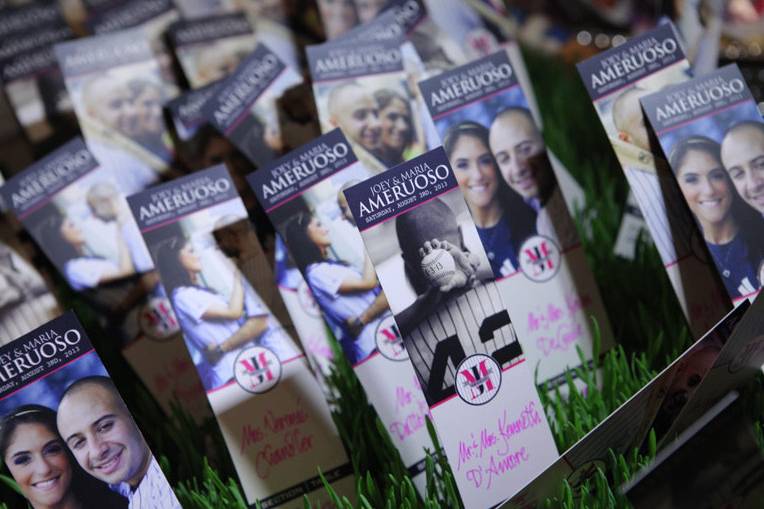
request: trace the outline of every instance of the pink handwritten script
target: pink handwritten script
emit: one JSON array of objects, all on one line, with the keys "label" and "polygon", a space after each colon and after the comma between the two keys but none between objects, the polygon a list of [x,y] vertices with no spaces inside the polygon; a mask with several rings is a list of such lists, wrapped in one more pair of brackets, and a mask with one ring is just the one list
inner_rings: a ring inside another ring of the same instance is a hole
[{"label": "pink handwritten script", "polygon": [[522,409],[517,417],[513,418],[509,416],[506,409],[497,421],[495,427],[486,427],[476,432],[471,432],[468,440],[459,442],[459,446],[457,465],[457,472],[463,472],[467,480],[473,483],[476,488],[490,489],[495,479],[500,477],[515,469],[530,459],[530,453],[521,442],[523,432],[537,426],[543,422],[542,417],[536,407],[535,402],[531,401]]},{"label": "pink handwritten script", "polygon": [[310,451],[313,447],[313,434],[304,434],[298,429],[289,432],[284,435],[280,443],[276,444],[267,444],[260,450],[256,453],[255,468],[257,473],[260,478],[265,479],[270,476],[272,468],[287,460],[291,459]]},{"label": "pink handwritten script", "polygon": [[[313,434],[305,431],[304,428],[311,418],[303,408],[297,409],[281,413],[277,413],[272,410],[267,411],[263,417],[261,423],[247,423],[242,426],[240,440],[240,453],[244,454],[254,447],[255,468],[259,477],[266,479],[271,475],[272,468],[290,459],[295,458],[312,450],[314,445]],[[297,399],[296,406],[300,405],[301,400]]]},{"label": "pink handwritten script", "polygon": [[391,422],[388,427],[388,431],[396,438],[401,441],[411,436],[426,425],[425,417],[429,411],[426,401],[421,397],[421,393],[412,391],[403,386],[396,386],[396,409],[397,419]]},{"label": "pink handwritten script", "polygon": [[536,340],[536,346],[546,357],[556,352],[567,351],[584,336],[584,325],[585,317],[582,311],[591,305],[591,298],[588,294],[584,295],[579,295],[575,293],[570,293],[565,296],[565,302],[560,304],[549,303],[542,310],[528,313],[526,324],[529,331],[537,333]]}]

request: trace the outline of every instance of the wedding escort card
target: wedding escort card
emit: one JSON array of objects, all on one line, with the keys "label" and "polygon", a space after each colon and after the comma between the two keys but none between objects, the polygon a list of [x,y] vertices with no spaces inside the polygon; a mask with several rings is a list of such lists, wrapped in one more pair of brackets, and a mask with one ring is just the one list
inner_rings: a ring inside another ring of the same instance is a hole
[{"label": "wedding escort card", "polygon": [[132,185],[122,188],[123,193],[132,194],[157,181],[160,175],[170,167],[174,156],[174,152],[162,111],[162,104],[174,96],[176,91],[163,76],[160,66],[142,27],[56,44],[54,50],[65,79],[83,135],[95,157],[132,180]]},{"label": "wedding escort card", "polygon": [[645,119],[639,104],[640,97],[673,84],[686,81],[690,75],[690,67],[673,26],[667,23],[578,64],[578,71],[638,204],[694,337],[701,337],[731,306],[709,264],[706,249],[702,247],[700,235],[657,146],[650,145]]},{"label": "wedding escort card", "polygon": [[737,65],[731,64],[708,74],[642,97],[641,105],[655,133],[677,181],[679,189],[700,231],[729,297],[736,303],[759,294],[764,277],[764,121]]},{"label": "wedding escort card", "polygon": [[195,89],[230,75],[236,68],[242,59],[254,50],[256,42],[252,28],[244,13],[232,13],[193,19],[183,19],[173,24],[168,31],[167,36],[173,48],[183,72],[191,87]]},{"label": "wedding escort card", "polygon": [[140,273],[150,271],[154,266],[127,205],[124,189],[131,187],[135,176],[103,167],[79,136],[55,150],[8,180],[0,189],[4,201],[9,209],[19,220],[72,288],[78,292]]},{"label": "wedding escort card", "polygon": [[67,26],[57,5],[33,3],[27,6],[0,11],[0,37],[4,41],[0,53],[0,81],[20,126],[31,143],[38,146],[47,146],[57,140],[66,139],[76,133],[76,123],[60,70],[57,65],[52,48],[53,44],[74,37],[71,29]]},{"label": "wedding escort card", "polygon": [[432,447],[425,424],[428,411],[425,399],[389,307],[388,300],[379,283],[342,191],[352,185],[371,177],[372,173],[357,160],[348,141],[339,129],[335,129],[248,176],[248,181],[286,246],[296,267],[301,273],[319,308],[341,346],[366,392],[369,402],[373,405],[410,472],[416,486],[423,492],[425,484],[425,447]]},{"label": "wedding escort card", "polygon": [[[167,107],[173,120],[175,134],[178,140],[177,145],[182,160],[190,170],[197,170],[208,167],[221,160],[228,166],[238,186],[240,178],[252,169],[252,164],[246,158],[241,156],[229,141],[208,123],[200,109],[221,83],[215,82],[202,88],[185,93],[168,103]],[[323,382],[331,371],[332,350],[330,344],[330,334],[310,291],[302,278],[299,271],[290,265],[283,241],[276,235],[273,273],[276,279],[276,285],[313,369]]]},{"label": "wedding escort card", "polygon": [[566,371],[580,364],[578,348],[586,361],[592,360],[594,334],[600,333],[603,352],[612,346],[612,334],[596,282],[590,270],[541,136],[508,55],[501,51],[418,83],[437,130],[492,270],[531,369],[537,369],[538,382],[563,383]]},{"label": "wedding escort card", "polygon": [[[62,505],[120,508],[135,507],[147,501],[156,509],[181,509],[180,503],[80,323],[71,311],[0,348],[0,427],[3,437],[2,455],[24,498],[34,507]],[[122,438],[123,448],[104,448],[92,443],[94,428],[103,433],[103,438]],[[36,464],[46,476],[30,483],[29,469]],[[102,451],[97,458],[90,456],[96,446]],[[53,459],[60,473],[50,472]]]},{"label": "wedding escort card", "polygon": [[527,362],[516,336],[489,262],[445,152],[439,148],[346,189],[344,194],[385,294],[424,393],[432,418],[466,507],[492,507],[519,491],[557,457],[557,450],[533,381],[532,368]]},{"label": "wedding escort card", "polygon": [[258,44],[254,51],[244,59],[234,73],[220,83],[202,108],[203,114],[211,124],[225,136],[259,168],[291,148],[296,148],[316,134],[312,132],[304,139],[293,139],[297,133],[282,130],[283,117],[279,115],[277,101],[288,89],[298,86],[304,80],[294,69],[287,65],[265,44]]},{"label": "wedding escort card", "polygon": [[[425,136],[420,116],[414,113],[417,109],[404,67],[401,45],[404,40],[402,36],[397,38],[387,38],[377,41],[342,41],[307,47],[310,72],[313,80],[313,89],[322,132],[339,127],[347,137],[358,159],[371,171],[377,173],[422,153],[425,147]],[[400,118],[399,126],[392,130],[383,130],[384,116],[380,116],[381,104],[393,106],[397,111],[396,116]]]},{"label": "wedding escort card", "polygon": [[153,268],[152,260],[130,211],[122,189],[131,185],[130,175],[100,165],[81,138],[75,138],[7,181],[0,191],[11,212],[16,216],[72,289],[82,294],[105,319],[101,325],[115,333],[114,347],[126,347],[124,354],[139,377],[166,412],[171,415],[171,401],[176,397],[192,416],[200,420],[209,413],[196,374],[188,369],[190,361],[178,333],[178,325]]},{"label": "wedding escort card", "polygon": [[206,118],[202,112],[203,105],[212,95],[221,82],[217,81],[202,87],[184,92],[164,105],[172,122],[171,132],[179,161],[185,169],[190,170],[204,169],[214,164],[212,158],[220,158],[222,151],[227,154],[230,148],[230,143],[208,124]]},{"label": "wedding escort card", "polygon": [[[244,276],[240,267],[245,267],[247,254],[240,244],[248,238],[228,229],[248,215],[226,168],[220,165],[157,186],[129,198],[129,203],[153,258],[218,422],[250,506],[298,508],[303,506],[302,495],[313,499],[326,497],[318,471],[342,494],[350,496],[353,490],[354,477],[324,396],[303,355],[285,327],[266,304],[262,295],[263,285]],[[265,263],[258,278],[272,286],[273,277]]]}]

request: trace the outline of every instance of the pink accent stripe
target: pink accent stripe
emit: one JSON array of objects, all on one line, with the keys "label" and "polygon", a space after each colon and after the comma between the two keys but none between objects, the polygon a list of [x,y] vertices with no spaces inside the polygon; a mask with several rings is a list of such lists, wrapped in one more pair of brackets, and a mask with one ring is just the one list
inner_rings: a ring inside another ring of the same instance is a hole
[{"label": "pink accent stripe", "polygon": [[455,391],[454,394],[436,403],[430,407],[430,411],[434,410],[436,408],[448,402],[457,397],[458,397],[458,395]]},{"label": "pink accent stripe", "polygon": [[247,105],[239,116],[228,127],[225,131],[225,134],[228,135],[234,130],[249,113],[251,113],[250,108],[252,104],[270,88],[275,84],[275,83],[288,68],[286,65],[279,73],[271,82],[268,86],[263,89],[254,99],[252,102]]},{"label": "pink accent stripe", "polygon": [[671,262],[664,264],[664,268],[669,268],[680,263],[684,260],[693,256],[692,254],[687,254]]},{"label": "pink accent stripe", "polygon": [[632,87],[637,85],[640,81],[652,75],[670,68],[682,62],[682,60],[673,63],[668,66],[657,69],[656,70],[642,76],[636,80],[630,81],[626,84],[622,86],[610,91],[604,95],[600,96],[598,99],[594,100],[595,104],[600,101],[626,88]]},{"label": "pink accent stripe", "polygon": [[745,300],[760,293],[761,292],[761,288],[759,289],[742,296],[734,298],[732,303],[736,304]]},{"label": "pink accent stripe", "polygon": [[[62,369],[72,363],[81,359],[87,355],[94,353],[96,352],[93,348],[83,353],[79,356],[68,361],[52,370],[41,377],[37,379],[31,383],[36,383],[44,379]],[[19,388],[12,392],[0,398],[0,401],[4,400],[12,396],[18,392],[22,390],[31,385],[29,384]]]},{"label": "pink accent stripe", "polygon": [[[161,222],[145,228],[141,230],[141,233],[146,233],[179,221],[198,212],[236,200],[240,200],[241,198],[237,196],[221,202],[216,203],[200,208],[188,213],[178,217]],[[247,216],[244,216],[238,219],[243,219]]]},{"label": "pink accent stripe", "polygon": [[357,76],[351,78],[345,77],[329,79],[318,81],[320,80],[313,80],[313,83],[320,84],[336,82],[348,81],[361,79],[372,76],[377,76],[385,74],[398,74],[403,70],[397,70],[395,71],[387,71],[375,73],[365,74]]},{"label": "pink accent stripe", "polygon": [[28,209],[22,214],[17,215],[17,217],[20,221],[27,217],[31,214],[45,206],[51,201],[60,193],[67,188],[94,171],[101,168],[101,166],[98,162],[92,169],[82,174],[47,197]]},{"label": "pink accent stripe", "polygon": [[301,190],[297,193],[271,206],[264,212],[269,213],[278,208],[282,206],[288,202],[296,198],[301,196],[306,192],[325,180],[335,175],[359,161],[357,159],[353,161],[318,180],[314,182],[308,187]]},{"label": "pink accent stripe", "polygon": [[504,368],[502,368],[502,372],[505,372],[525,362],[527,360],[524,358],[521,359],[515,362]]},{"label": "pink accent stripe", "polygon": [[364,359],[358,362],[351,367],[354,369],[358,367],[379,355],[380,355],[380,351],[376,350],[374,352]]},{"label": "pink accent stripe", "polygon": [[753,100],[749,98],[746,98],[729,105],[723,108],[715,110],[712,110],[705,114],[688,120],[677,124],[657,132],[655,133],[659,136],[664,133],[677,129],[683,126],[709,116],[715,115],[735,107],[745,102]]},{"label": "pink accent stripe", "polygon": [[393,215],[371,226],[366,227],[358,230],[362,232],[387,222],[409,211],[419,207],[435,199],[445,195],[451,192],[456,191],[460,189],[457,185],[454,188],[446,190],[447,191],[441,193],[415,205]]},{"label": "pink accent stripe", "polygon": [[441,118],[445,116],[465,108],[477,102],[483,101],[490,98],[500,94],[508,91],[520,85],[516,83],[512,85],[499,90],[466,103],[446,111],[442,112],[437,115],[432,117],[433,121]]}]

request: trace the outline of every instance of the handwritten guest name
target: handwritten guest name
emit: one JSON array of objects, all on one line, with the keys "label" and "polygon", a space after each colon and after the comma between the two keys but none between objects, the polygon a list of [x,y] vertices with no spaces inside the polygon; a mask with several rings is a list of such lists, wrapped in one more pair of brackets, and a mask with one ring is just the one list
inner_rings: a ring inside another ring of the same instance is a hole
[{"label": "handwritten guest name", "polygon": [[459,441],[459,447],[457,465],[457,471],[464,473],[466,479],[473,484],[475,488],[481,488],[489,490],[493,484],[494,480],[519,467],[530,459],[530,453],[527,448],[519,443],[524,432],[537,426],[542,423],[542,418],[534,402],[530,401],[523,408],[519,415],[513,419],[505,409],[501,417],[497,419],[496,426],[484,428],[477,433],[470,433],[470,439],[466,441]]},{"label": "handwritten guest name", "polygon": [[[314,446],[314,435],[303,430],[304,425],[309,421],[309,415],[304,409],[300,408],[279,414],[270,410],[263,416],[261,424],[246,423],[242,426],[240,442],[240,453],[244,454],[254,447],[255,468],[259,477],[265,479],[269,477],[273,468],[288,460],[299,456],[312,450]],[[299,407],[301,403],[298,398],[295,405]]]},{"label": "handwritten guest name", "polygon": [[580,295],[573,293],[566,295],[564,305],[559,305],[552,303],[548,303],[545,309],[535,312],[530,312],[527,317],[527,327],[529,331],[539,333],[536,339],[537,348],[546,356],[558,351],[566,351],[580,339],[585,333],[583,324],[579,320],[579,313],[590,306],[592,301],[588,294]]},{"label": "handwritten guest name", "polygon": [[398,386],[396,389],[396,412],[398,418],[390,423],[388,430],[394,437],[401,441],[411,436],[424,427],[426,423],[425,418],[429,411],[425,400],[403,386]]}]

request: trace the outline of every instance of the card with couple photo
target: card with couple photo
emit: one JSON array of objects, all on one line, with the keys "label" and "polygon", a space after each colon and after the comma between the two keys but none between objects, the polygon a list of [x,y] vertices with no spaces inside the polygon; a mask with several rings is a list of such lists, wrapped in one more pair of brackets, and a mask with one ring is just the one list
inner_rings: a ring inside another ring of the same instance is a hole
[{"label": "card with couple photo", "polygon": [[519,342],[486,253],[444,149],[438,148],[381,174],[369,178],[344,190],[347,206],[359,230],[382,289],[389,298],[391,311],[424,393],[434,425],[451,466],[464,504],[468,507],[492,507],[516,493],[557,457],[557,450],[533,381],[532,368]]},{"label": "card with couple photo", "polygon": [[[178,325],[153,267],[153,263],[130,211],[122,189],[133,183],[125,173],[111,171],[98,163],[81,138],[75,138],[9,180],[2,188],[3,199],[71,288],[87,299],[104,319],[102,325],[116,333],[115,347],[124,347],[127,359],[165,411],[170,415],[170,403],[176,396],[199,421],[209,414],[197,376],[190,368],[190,360],[180,339]],[[175,369],[170,376],[165,376],[169,365]],[[142,359],[140,354],[148,354],[147,359]]]},{"label": "card with couple photo", "polygon": [[54,50],[65,80],[83,135],[95,157],[111,168],[132,179],[121,190],[128,195],[141,190],[159,180],[160,176],[171,168],[174,158],[174,151],[162,111],[163,104],[177,94],[177,86],[165,77],[160,61],[153,49],[144,27],[139,27],[57,44]]},{"label": "card with couple photo", "polygon": [[34,508],[69,505],[86,508],[127,508],[180,509],[181,505],[80,323],[71,311],[0,348],[0,454],[26,501]]},{"label": "card with couple photo", "polygon": [[675,176],[682,196],[699,228],[702,238],[727,292],[734,304],[758,294],[764,281],[764,124],[758,106],[737,66],[732,64],[713,72],[641,97],[640,103]]},{"label": "card with couple photo", "polygon": [[253,51],[257,43],[252,27],[243,13],[232,13],[193,19],[183,19],[175,23],[169,28],[167,36],[190,87],[195,89],[219,80],[231,74],[243,59]]},{"label": "card with couple photo", "polygon": [[603,352],[612,345],[612,335],[597,285],[589,268],[544,142],[514,68],[506,52],[500,51],[419,83],[420,90],[442,142],[488,258],[498,286],[528,360],[538,371],[538,382],[562,383],[567,369],[580,364],[579,347],[586,361],[591,360],[595,330],[590,317],[596,318]]},{"label": "card with couple photo", "polygon": [[689,79],[691,72],[675,29],[672,24],[664,24],[578,64],[579,73],[623,171],[665,268],[694,337],[698,338],[723,316],[730,306],[729,299],[709,264],[707,254],[692,216],[684,204],[674,178],[658,147],[650,143],[644,115],[639,103],[643,96]]},{"label": "card with couple photo", "polygon": [[404,67],[404,57],[400,47],[405,38],[402,34],[398,37],[367,41],[350,39],[308,47],[307,51],[315,99],[322,133],[339,127],[348,139],[357,157],[369,170],[378,173],[422,153],[426,149],[425,131],[414,98],[414,88]]},{"label": "card with couple photo", "polygon": [[158,272],[185,339],[186,345],[206,392],[249,504],[261,503],[263,507],[297,507],[303,495],[324,504],[326,496],[315,468],[319,469],[339,493],[350,497],[353,486],[352,468],[345,453],[323,392],[295,340],[296,334],[276,288],[270,266],[257,243],[257,238],[248,222],[246,209],[226,168],[218,165],[152,188],[129,198],[130,206],[157,267]]},{"label": "card with couple photo", "polygon": [[233,143],[257,167],[261,167],[276,158],[308,141],[318,134],[310,121],[312,109],[308,107],[306,124],[291,122],[284,101],[286,94],[303,83],[302,76],[291,66],[285,63],[268,45],[260,43],[245,57],[233,73],[216,85],[216,89],[202,106],[202,113],[210,124]]},{"label": "card with couple photo", "polygon": [[424,489],[424,448],[429,442],[425,425],[426,403],[391,313],[387,297],[380,286],[342,191],[347,188],[370,177],[372,173],[355,157],[349,141],[339,129],[335,129],[248,176],[248,181],[291,255],[276,261],[284,266],[285,281],[293,280],[292,286],[299,289],[302,281],[295,277],[300,273],[318,308],[337,339],[399,452],[404,463],[409,468],[417,488]]}]

